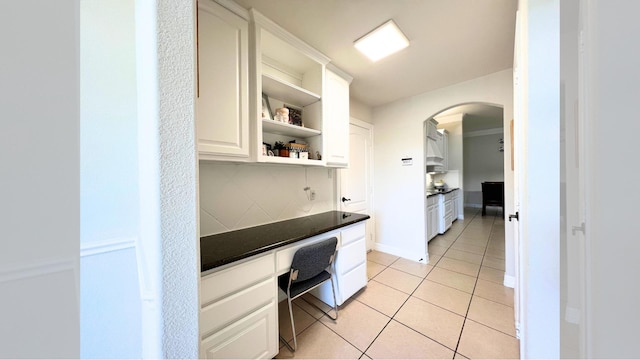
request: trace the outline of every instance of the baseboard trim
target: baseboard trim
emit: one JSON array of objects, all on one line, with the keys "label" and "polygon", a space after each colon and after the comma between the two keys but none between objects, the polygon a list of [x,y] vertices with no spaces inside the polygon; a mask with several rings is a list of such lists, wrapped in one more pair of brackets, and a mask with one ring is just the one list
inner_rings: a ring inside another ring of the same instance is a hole
[{"label": "baseboard trim", "polygon": [[135,248],[137,241],[137,237],[128,237],[124,238],[113,238],[105,240],[99,241],[90,242],[81,244],[80,251],[80,257],[86,257],[95,255],[99,255],[122,250],[130,248]]},{"label": "baseboard trim", "polygon": [[20,266],[0,268],[0,283],[9,282],[50,275],[56,273],[69,271],[76,272],[76,262],[73,258],[68,260],[48,261],[44,261]]},{"label": "baseboard trim", "polygon": [[428,262],[428,256],[424,255],[424,254],[418,258],[416,258],[416,253],[412,252],[407,252],[406,250],[402,249],[396,247],[378,243],[374,243],[374,249],[378,251],[382,252],[401,257],[407,259],[424,263]]},{"label": "baseboard trim", "polygon": [[515,286],[515,277],[513,276],[507,275],[505,272],[503,283],[503,285],[510,288],[514,288]]}]

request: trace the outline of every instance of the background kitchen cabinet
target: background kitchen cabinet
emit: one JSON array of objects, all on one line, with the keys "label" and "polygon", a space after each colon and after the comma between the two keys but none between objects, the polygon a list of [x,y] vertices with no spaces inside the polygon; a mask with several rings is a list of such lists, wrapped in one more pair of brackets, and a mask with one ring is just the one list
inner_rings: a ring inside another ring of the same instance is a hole
[{"label": "background kitchen cabinet", "polygon": [[[310,165],[325,165],[324,160],[312,159],[317,151],[323,154],[323,103],[325,67],[329,60],[328,58],[260,13],[252,9],[250,13],[253,21],[252,44],[255,54],[250,65],[251,69],[255,69],[255,88],[252,88],[252,102],[251,121],[255,126],[256,158],[258,162]],[[270,156],[262,153],[262,143],[274,144],[277,140],[287,144],[292,140],[310,145],[311,151],[309,159]],[[275,109],[286,105],[301,110],[303,126],[299,126],[263,117],[262,106],[262,97],[264,93],[267,97],[272,115]]]},{"label": "background kitchen cabinet", "polygon": [[448,149],[449,135],[448,131],[444,129],[439,129],[438,132],[442,135],[438,139],[438,147],[442,155],[443,160],[442,161],[442,172],[447,172],[449,169],[449,162],[448,157],[449,157],[448,153],[449,153]]},{"label": "background kitchen cabinet", "polygon": [[430,119],[427,123],[427,137],[433,140],[437,140],[438,129],[437,128],[438,123],[435,119]]},{"label": "background kitchen cabinet", "polygon": [[429,241],[436,236],[439,232],[439,200],[442,195],[436,195],[427,197],[427,237]]},{"label": "background kitchen cabinet", "polygon": [[443,234],[451,227],[453,220],[453,192],[450,192],[440,196],[440,201],[439,205],[441,212],[441,216],[439,219],[439,233]]},{"label": "background kitchen cabinet", "polygon": [[333,66],[329,65],[326,70],[323,103],[324,101],[323,126],[324,158],[327,166],[340,167],[347,167],[349,164],[349,86],[353,78]]},{"label": "background kitchen cabinet", "polygon": [[249,36],[248,13],[240,7],[232,11],[211,0],[201,0],[198,4],[198,95],[196,105],[196,119],[198,151],[201,159],[216,160],[250,161],[249,115]]},{"label": "background kitchen cabinet", "polygon": [[452,221],[454,221],[460,218],[459,214],[461,210],[460,197],[461,190],[457,189],[452,192]]}]

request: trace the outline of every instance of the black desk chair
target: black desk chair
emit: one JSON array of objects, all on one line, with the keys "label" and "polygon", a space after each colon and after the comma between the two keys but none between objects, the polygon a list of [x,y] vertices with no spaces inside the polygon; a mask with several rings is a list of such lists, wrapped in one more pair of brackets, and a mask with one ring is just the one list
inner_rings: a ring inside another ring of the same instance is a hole
[{"label": "black desk chair", "polygon": [[326,270],[332,266],[336,254],[337,238],[332,236],[332,238],[316,243],[298,249],[294,255],[289,273],[284,274],[279,277],[279,287],[286,293],[293,335],[294,347],[292,348],[281,336],[280,338],[293,353],[297,348],[297,343],[296,334],[293,316],[292,301],[296,298],[304,294],[330,280],[333,293],[335,317],[330,316],[329,314],[323,311],[327,316],[336,321],[338,316],[338,311],[332,274]]},{"label": "black desk chair", "polygon": [[504,182],[482,182],[482,216],[486,215],[486,206],[500,206],[504,215]]}]

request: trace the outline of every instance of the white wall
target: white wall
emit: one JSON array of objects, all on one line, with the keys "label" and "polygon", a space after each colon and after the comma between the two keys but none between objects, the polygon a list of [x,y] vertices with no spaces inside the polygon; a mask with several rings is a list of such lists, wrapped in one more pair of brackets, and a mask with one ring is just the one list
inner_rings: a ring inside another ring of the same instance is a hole
[{"label": "white wall", "polygon": [[80,198],[78,189],[80,180],[78,42],[79,31],[78,2],[73,0],[47,1],[0,1],[0,92],[0,230],[0,358],[79,358],[79,246]]},{"label": "white wall", "polygon": [[[424,173],[425,169],[424,148],[424,121],[442,111],[457,105],[475,102],[504,106],[505,123],[507,127],[513,111],[512,69],[503,71],[444,88],[405,99],[374,109],[374,122],[376,129],[374,144],[375,161],[374,172],[377,226],[376,230],[377,238],[376,248],[411,259],[418,260],[426,257]],[[506,275],[514,276],[513,247],[510,224],[506,224]],[[512,211],[513,193],[509,190],[506,194],[506,212]],[[505,177],[505,187],[511,190],[513,177],[510,171]],[[413,166],[402,166],[402,157],[413,157]],[[510,139],[506,139],[505,146],[509,146]]]},{"label": "white wall", "polygon": [[373,121],[372,108],[369,106],[351,97],[350,102],[350,116],[363,121],[370,123]]},{"label": "white wall", "polygon": [[559,72],[559,0],[541,0],[531,1],[523,0],[519,3],[524,41],[520,45],[524,55],[519,60],[522,71],[521,80],[523,93],[522,116],[515,119],[517,138],[516,149],[523,149],[517,163],[521,179],[519,183],[521,192],[520,202],[520,274],[518,287],[521,307],[519,315],[521,346],[520,357],[525,358],[558,358],[560,354],[560,339],[559,324],[560,306],[559,255],[560,241],[559,154],[560,83]]},{"label": "white wall", "polygon": [[[204,236],[263,224],[337,209],[335,201],[335,170],[323,168],[291,166],[228,164],[208,162],[200,162],[200,234]],[[316,200],[310,200],[310,191],[303,191],[307,186],[316,192]]]},{"label": "white wall", "polygon": [[80,161],[81,247],[81,356],[88,358],[102,357],[117,358],[141,357],[142,353],[141,308],[135,247],[138,235],[138,223],[137,120],[135,30],[135,9],[133,0],[82,0],[80,4],[80,100],[81,123],[80,142],[82,156]]},{"label": "white wall", "polygon": [[[640,11],[640,3],[634,0],[588,1],[579,3],[586,13],[586,78],[587,90],[585,99],[588,131],[587,146],[587,168],[586,181],[591,180],[588,184],[586,226],[588,252],[586,261],[591,264],[587,271],[587,300],[589,305],[586,322],[590,332],[587,339],[588,358],[640,358],[640,347],[637,336],[637,325],[640,321],[638,306],[640,302],[640,288],[636,279],[640,271],[638,256],[640,252],[640,222],[636,220],[637,206],[640,202],[640,192],[635,190],[640,182],[640,173],[635,156],[640,153],[640,123],[637,116],[640,52],[639,48],[630,43],[640,35],[640,24],[637,20],[637,15]],[[600,191],[610,184],[611,174],[616,174],[615,187],[622,190],[619,196],[610,196]]]},{"label": "white wall", "polygon": [[464,141],[464,184],[465,206],[472,206],[477,207],[482,205],[482,188],[481,183],[487,181],[504,181],[504,152],[497,151],[500,145],[498,140],[503,139],[502,129],[496,129],[501,133],[488,135],[472,136],[465,136]]}]

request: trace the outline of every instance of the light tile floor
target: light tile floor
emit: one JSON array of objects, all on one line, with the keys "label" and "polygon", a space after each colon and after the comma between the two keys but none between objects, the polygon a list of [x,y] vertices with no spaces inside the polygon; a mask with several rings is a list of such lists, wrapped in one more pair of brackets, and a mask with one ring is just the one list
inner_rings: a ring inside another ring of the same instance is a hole
[{"label": "light tile floor", "polygon": [[[369,279],[368,285],[340,307],[338,321],[334,322],[308,303],[310,302],[328,310],[328,306],[309,294],[294,301],[294,316],[298,338],[298,350],[293,354],[282,344],[277,358],[354,359],[450,359],[519,358],[519,342],[515,337],[513,299],[513,290],[502,285],[504,274],[504,220],[489,210],[487,216],[482,217],[478,209],[465,209],[465,219],[456,221],[446,233],[429,241],[429,264],[424,264],[376,251],[368,253],[367,271]],[[286,302],[281,302],[279,312],[280,334],[289,341],[292,337]]]}]

